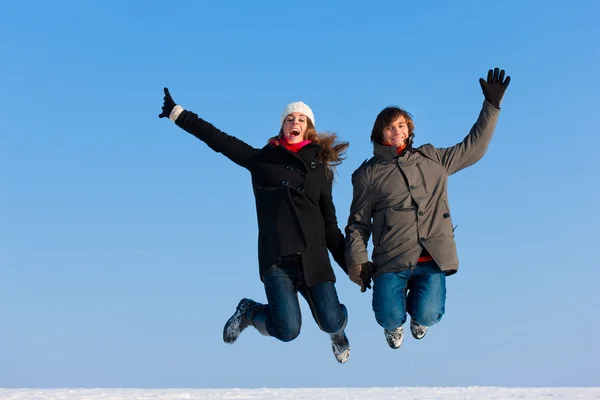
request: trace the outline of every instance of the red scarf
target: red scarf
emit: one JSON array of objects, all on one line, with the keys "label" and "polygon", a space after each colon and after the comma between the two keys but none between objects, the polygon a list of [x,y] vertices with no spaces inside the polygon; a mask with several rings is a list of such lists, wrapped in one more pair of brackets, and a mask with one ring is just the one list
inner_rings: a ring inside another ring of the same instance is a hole
[{"label": "red scarf", "polygon": [[278,145],[282,145],[291,152],[298,153],[300,149],[301,149],[308,144],[313,143],[309,140],[304,140],[300,142],[296,143],[290,143],[287,139],[286,137],[282,137],[277,140],[272,140],[271,143],[272,144],[276,146]]},{"label": "red scarf", "polygon": [[[406,144],[403,145],[396,148],[397,152],[397,155],[399,155],[399,157],[407,146]],[[383,145],[391,147],[393,145],[391,144],[385,144]]]}]

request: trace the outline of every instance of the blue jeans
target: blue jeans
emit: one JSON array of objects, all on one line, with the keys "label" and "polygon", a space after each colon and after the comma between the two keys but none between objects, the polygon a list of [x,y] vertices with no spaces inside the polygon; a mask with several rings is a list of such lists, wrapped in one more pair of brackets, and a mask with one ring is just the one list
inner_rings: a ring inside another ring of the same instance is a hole
[{"label": "blue jeans", "polygon": [[285,262],[278,265],[272,266],[268,272],[263,276],[263,280],[268,303],[253,310],[249,318],[252,324],[262,333],[276,338],[284,342],[292,341],[299,335],[302,321],[298,293],[304,297],[308,304],[314,319],[321,330],[330,334],[338,333],[345,328],[347,321],[347,314],[346,307],[339,302],[336,289],[333,282],[324,282],[308,288],[303,281],[301,264]]},{"label": "blue jeans", "polygon": [[445,275],[434,261],[422,263],[418,263],[416,267],[396,272],[384,273],[375,277],[373,281],[373,297],[372,304],[376,319],[379,325],[388,330],[393,330],[405,324],[407,311],[413,320],[424,326],[431,326],[440,321],[445,311],[446,286],[445,281]]}]

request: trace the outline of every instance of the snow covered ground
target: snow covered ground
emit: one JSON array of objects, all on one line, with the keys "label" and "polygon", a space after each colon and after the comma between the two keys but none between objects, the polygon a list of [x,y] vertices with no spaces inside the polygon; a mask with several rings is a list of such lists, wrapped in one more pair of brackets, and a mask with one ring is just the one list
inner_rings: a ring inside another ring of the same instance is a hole
[{"label": "snow covered ground", "polygon": [[259,400],[291,399],[304,400],[349,400],[353,399],[376,400],[418,400],[510,400],[514,399],[525,400],[533,400],[550,399],[555,400],[574,399],[585,400],[600,399],[600,387],[592,388],[527,388],[481,387],[430,388],[426,387],[400,387],[396,388],[324,388],[280,389],[267,388],[259,389],[0,389],[0,400],[143,400],[178,400],[231,399],[240,400],[244,399]]}]

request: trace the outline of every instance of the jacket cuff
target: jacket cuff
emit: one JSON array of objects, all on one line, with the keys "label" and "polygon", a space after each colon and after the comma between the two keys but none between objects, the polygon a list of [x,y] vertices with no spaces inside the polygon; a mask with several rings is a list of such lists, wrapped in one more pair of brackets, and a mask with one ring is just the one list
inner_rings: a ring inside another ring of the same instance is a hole
[{"label": "jacket cuff", "polygon": [[483,105],[484,109],[485,107],[489,108],[493,110],[500,111],[501,108],[493,105],[486,100],[484,98]]},{"label": "jacket cuff", "polygon": [[176,105],[171,112],[169,116],[169,119],[174,122],[176,121],[179,116],[184,110],[180,105]]}]

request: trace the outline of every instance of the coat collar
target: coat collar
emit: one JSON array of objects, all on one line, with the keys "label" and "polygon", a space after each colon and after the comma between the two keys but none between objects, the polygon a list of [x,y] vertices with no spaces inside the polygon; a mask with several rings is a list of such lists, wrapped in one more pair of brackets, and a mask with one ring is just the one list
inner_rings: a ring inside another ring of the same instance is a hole
[{"label": "coat collar", "polygon": [[391,160],[397,158],[398,156],[395,148],[391,146],[387,146],[376,143],[373,143],[374,148],[373,152],[375,157],[379,160],[381,161],[386,160]]},{"label": "coat collar", "polygon": [[280,145],[274,145],[269,143],[264,148],[273,148],[277,150],[297,157],[316,160],[320,155],[322,151],[322,147],[318,144],[314,143],[310,143],[306,145],[297,153],[295,153]]},{"label": "coat collar", "polygon": [[[374,149],[373,153],[375,157],[380,161],[390,161],[400,157],[397,153],[396,147],[382,145],[375,142],[373,143]],[[410,155],[414,150],[410,144],[405,150],[402,155],[402,157],[406,157]]]},{"label": "coat collar", "polygon": [[297,154],[287,149],[283,146],[279,146],[269,143],[262,149],[278,152],[285,155],[285,157],[291,157],[293,158],[289,161],[299,167],[305,172],[309,170],[314,169],[323,163],[321,154],[322,152],[322,146],[315,143],[306,144]]},{"label": "coat collar", "polygon": [[436,162],[436,158],[429,152],[424,149],[428,146],[432,149],[432,145],[425,145],[414,148],[410,144],[404,151],[401,156],[398,155],[395,148],[374,143],[374,155],[377,160],[381,162],[387,162],[392,161],[399,158],[402,160],[407,161],[413,155],[417,153]]}]

